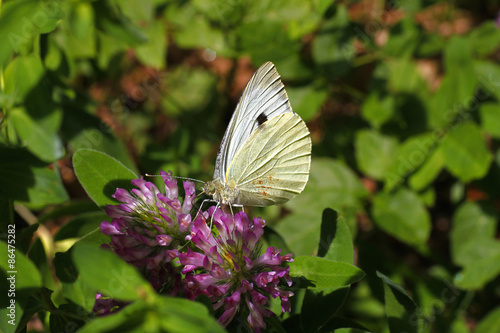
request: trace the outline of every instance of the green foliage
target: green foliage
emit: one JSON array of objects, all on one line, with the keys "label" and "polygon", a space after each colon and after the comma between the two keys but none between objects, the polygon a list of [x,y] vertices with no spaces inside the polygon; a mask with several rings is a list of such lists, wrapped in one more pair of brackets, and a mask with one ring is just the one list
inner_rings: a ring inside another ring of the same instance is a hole
[{"label": "green foliage", "polygon": [[[157,294],[137,270],[98,246],[111,240],[99,230],[101,222],[110,219],[101,208],[118,202],[111,197],[117,188],[131,189],[130,179],[170,170],[176,175],[210,181],[218,146],[242,90],[253,70],[267,60],[274,62],[286,86],[292,107],[308,124],[314,145],[309,181],[303,193],[281,207],[252,208],[251,215],[267,219],[265,242],[295,256],[290,268],[294,278],[292,312],[265,322],[269,331],[314,332],[470,332],[491,332],[498,328],[500,263],[498,225],[500,170],[500,67],[497,56],[500,49],[500,30],[494,19],[499,5],[493,0],[483,7],[465,2],[397,1],[372,2],[316,0],[219,0],[0,1],[0,254],[2,286],[8,290],[9,225],[16,227],[16,327],[2,320],[0,331],[21,332],[34,315],[46,331],[65,331],[69,326],[84,332],[131,331],[224,331],[202,303]],[[95,318],[92,311],[98,289],[132,304],[113,315]],[[280,303],[272,302],[272,311],[281,313]],[[7,302],[3,301],[0,313],[5,319]],[[236,323],[228,331],[241,329]]]}]

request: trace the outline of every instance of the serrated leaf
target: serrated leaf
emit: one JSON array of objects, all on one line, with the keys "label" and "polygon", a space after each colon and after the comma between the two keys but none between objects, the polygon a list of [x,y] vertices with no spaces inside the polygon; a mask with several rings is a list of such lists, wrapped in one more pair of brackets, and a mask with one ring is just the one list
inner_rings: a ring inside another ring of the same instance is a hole
[{"label": "serrated leaf", "polygon": [[131,188],[130,181],[138,176],[131,170],[127,168],[117,160],[106,154],[95,150],[87,149],[81,149],[76,151],[73,157],[73,165],[78,179],[92,200],[98,205],[102,207],[108,204],[117,204],[111,196],[116,190],[116,188]]},{"label": "serrated leaf", "polygon": [[412,246],[422,248],[425,244],[430,234],[431,227],[430,216],[426,209],[415,193],[406,189],[402,189],[393,194],[389,193],[380,193],[374,198],[373,205],[373,214],[377,225],[387,233]]},{"label": "serrated leaf", "polygon": [[443,139],[441,146],[445,165],[449,171],[464,182],[468,182],[474,179],[482,178],[487,172],[493,157],[487,147],[484,139],[478,127],[473,122],[465,122],[456,127],[448,132]]},{"label": "serrated leaf", "polygon": [[319,290],[340,287],[349,285],[362,279],[366,275],[363,271],[355,266],[347,263],[335,261],[313,256],[300,256],[294,258],[294,263],[289,263],[291,276],[308,278],[315,285],[314,289]]}]

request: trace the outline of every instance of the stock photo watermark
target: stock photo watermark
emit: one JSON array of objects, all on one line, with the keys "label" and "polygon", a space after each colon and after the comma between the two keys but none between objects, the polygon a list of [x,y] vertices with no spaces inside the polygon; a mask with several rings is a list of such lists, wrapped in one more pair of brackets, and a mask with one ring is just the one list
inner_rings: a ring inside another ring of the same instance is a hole
[{"label": "stock photo watermark", "polygon": [[3,259],[7,260],[8,266],[7,264],[8,269],[7,274],[8,286],[7,293],[8,303],[7,322],[11,325],[16,326],[16,281],[17,277],[16,260],[16,228],[15,224],[8,224],[7,243],[8,248],[7,253],[7,258]]}]

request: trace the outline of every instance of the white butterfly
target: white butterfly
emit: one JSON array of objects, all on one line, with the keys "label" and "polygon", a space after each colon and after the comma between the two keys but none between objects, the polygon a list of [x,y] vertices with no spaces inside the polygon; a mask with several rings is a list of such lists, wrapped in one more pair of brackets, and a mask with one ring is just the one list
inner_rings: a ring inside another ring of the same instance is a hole
[{"label": "white butterfly", "polygon": [[310,134],[306,125],[299,115],[293,112],[279,74],[271,62],[266,62],[257,70],[248,83],[242,95],[223,138],[217,157],[213,180],[204,184],[203,191],[209,195],[219,204],[234,206],[266,206],[285,203],[303,190],[308,180],[311,160],[311,143]]}]

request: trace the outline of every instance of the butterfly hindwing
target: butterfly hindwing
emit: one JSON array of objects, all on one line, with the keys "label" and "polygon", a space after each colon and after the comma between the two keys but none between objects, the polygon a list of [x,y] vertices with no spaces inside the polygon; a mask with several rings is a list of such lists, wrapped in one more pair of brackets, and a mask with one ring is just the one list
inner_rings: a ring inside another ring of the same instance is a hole
[{"label": "butterfly hindwing", "polygon": [[276,204],[281,204],[291,199],[302,191],[308,180],[311,157],[311,140],[306,124],[296,113],[284,113],[269,119],[256,129],[237,153],[228,168],[226,175],[226,183],[233,184],[239,189],[239,196],[237,204],[248,206],[266,206]]}]

